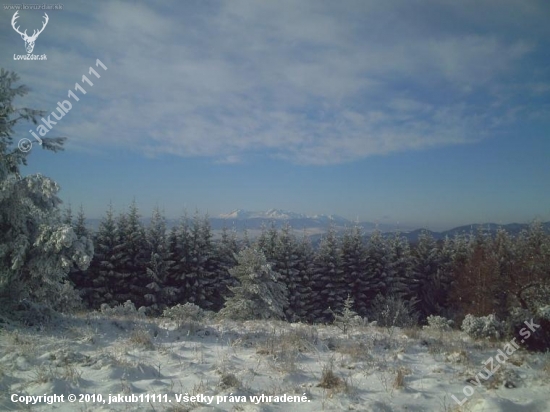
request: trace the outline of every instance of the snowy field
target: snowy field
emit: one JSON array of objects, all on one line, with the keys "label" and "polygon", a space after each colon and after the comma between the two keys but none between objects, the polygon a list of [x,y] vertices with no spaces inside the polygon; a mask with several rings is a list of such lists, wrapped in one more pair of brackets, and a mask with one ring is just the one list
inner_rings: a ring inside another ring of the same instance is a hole
[{"label": "snowy field", "polygon": [[[517,349],[490,379],[476,381],[475,376],[484,369],[484,363],[508,342],[474,341],[460,331],[442,332],[417,329],[383,328],[367,325],[354,327],[346,334],[334,326],[313,326],[271,321],[238,322],[209,320],[198,322],[176,322],[162,318],[156,319],[139,316],[116,316],[94,311],[75,315],[61,315],[47,326],[25,327],[6,325],[0,331],[0,410],[61,411],[259,411],[468,411],[541,412],[550,410],[550,356]],[[64,395],[64,403],[26,405],[10,401],[12,394],[23,401],[21,396]],[[144,402],[108,404],[113,398],[120,399],[119,394],[140,397]],[[464,401],[463,388],[468,385],[475,391],[460,407],[453,399]],[[68,394],[77,395],[77,403],[68,403]],[[300,402],[279,402],[284,395]],[[89,402],[79,402],[87,393]],[[104,402],[97,402],[100,394]]]}]

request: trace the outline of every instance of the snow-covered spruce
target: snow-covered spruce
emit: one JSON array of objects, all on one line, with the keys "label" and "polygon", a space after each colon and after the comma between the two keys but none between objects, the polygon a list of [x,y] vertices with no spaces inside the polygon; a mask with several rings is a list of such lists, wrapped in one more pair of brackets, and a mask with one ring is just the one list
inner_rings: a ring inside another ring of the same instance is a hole
[{"label": "snow-covered spruce", "polygon": [[253,319],[284,318],[284,308],[289,304],[286,296],[287,290],[285,285],[279,281],[279,276],[268,263],[263,252],[253,248],[246,248],[238,254],[236,258],[238,263],[236,267],[230,269],[230,273],[238,280],[239,286],[228,287],[234,293],[226,302],[220,312],[220,316],[240,320]]},{"label": "snow-covered spruce", "polygon": [[[0,74],[0,100],[1,116],[4,121],[0,122],[0,296],[4,301],[2,307],[6,308],[5,303],[20,301],[24,299],[49,305],[57,309],[69,309],[78,304],[79,298],[67,281],[67,275],[75,265],[83,270],[87,268],[93,255],[93,243],[84,236],[79,237],[71,226],[63,223],[59,206],[61,202],[57,195],[59,188],[56,182],[39,174],[26,176],[21,175],[20,166],[26,164],[28,154],[13,146],[14,127],[22,120],[26,120],[36,122],[41,112],[27,108],[18,108],[13,99],[25,95],[29,89],[23,86],[12,87],[18,80],[17,75],[1,69]],[[43,138],[42,147],[55,152],[61,150],[64,138]]]}]

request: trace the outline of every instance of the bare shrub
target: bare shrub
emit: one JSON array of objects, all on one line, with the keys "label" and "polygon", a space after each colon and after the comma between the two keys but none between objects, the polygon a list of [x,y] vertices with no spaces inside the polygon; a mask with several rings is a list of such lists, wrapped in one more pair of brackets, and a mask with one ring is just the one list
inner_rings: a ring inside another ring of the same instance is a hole
[{"label": "bare shrub", "polygon": [[118,305],[111,308],[108,304],[102,304],[100,308],[100,312],[105,315],[114,317],[133,318],[144,318],[144,311],[140,308],[139,312],[136,308],[134,304],[131,300],[127,300],[124,304]]},{"label": "bare shrub", "polygon": [[183,305],[179,304],[169,308],[165,309],[162,315],[164,317],[175,321],[178,329],[185,327],[193,333],[197,330],[200,324],[205,318],[205,312],[202,308],[192,303],[188,302]]},{"label": "bare shrub", "polygon": [[461,327],[463,331],[473,338],[478,339],[486,339],[490,338],[499,339],[504,335],[505,329],[505,323],[497,320],[494,314],[483,317],[478,317],[468,314],[463,321]]},{"label": "bare shrub", "polygon": [[417,302],[413,300],[407,301],[395,296],[383,296],[379,294],[374,300],[371,308],[369,318],[377,322],[377,326],[388,327],[412,327],[418,324],[419,315],[417,311],[414,307]]},{"label": "bare shrub", "polygon": [[427,317],[428,326],[424,326],[424,330],[425,329],[440,331],[447,331],[451,330],[452,325],[454,322],[443,317],[431,315]]}]

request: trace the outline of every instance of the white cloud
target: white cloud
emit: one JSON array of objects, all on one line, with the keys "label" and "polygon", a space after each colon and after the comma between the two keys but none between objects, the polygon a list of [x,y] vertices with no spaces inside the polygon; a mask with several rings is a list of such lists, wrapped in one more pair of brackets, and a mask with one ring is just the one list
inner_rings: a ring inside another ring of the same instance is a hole
[{"label": "white cloud", "polygon": [[[463,30],[441,27],[440,16],[430,17],[421,8],[409,16],[399,8],[372,3],[292,2],[236,1],[219,3],[168,3],[158,7],[139,3],[113,2],[94,3],[93,10],[83,2],[77,19],[60,18],[53,24],[58,41],[49,43],[47,77],[35,68],[11,65],[39,92],[39,105],[50,111],[98,57],[109,67],[59,129],[72,137],[71,145],[96,147],[126,146],[150,156],[169,152],[181,156],[206,156],[218,162],[233,163],[244,161],[248,153],[261,153],[299,163],[317,164],[340,163],[392,152],[474,142],[501,125],[511,107],[508,77],[523,69],[522,61],[539,47],[531,37],[512,38],[497,31],[493,33],[471,33],[468,27],[478,24],[475,14],[464,15]],[[531,79],[526,89],[540,93],[548,92],[547,82]],[[496,4],[492,18],[509,21]],[[523,11],[532,16],[537,10]]]}]

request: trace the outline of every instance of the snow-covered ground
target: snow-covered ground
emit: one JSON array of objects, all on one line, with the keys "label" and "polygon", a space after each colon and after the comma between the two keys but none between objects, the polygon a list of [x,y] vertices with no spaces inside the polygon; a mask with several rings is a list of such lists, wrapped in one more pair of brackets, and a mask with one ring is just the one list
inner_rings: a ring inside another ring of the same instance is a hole
[{"label": "snow-covered ground", "polygon": [[[209,320],[199,323],[178,324],[165,319],[107,316],[97,312],[61,316],[47,326],[21,327],[6,324],[0,333],[0,410],[67,411],[315,411],[347,410],[368,411],[518,411],[541,412],[550,410],[550,355],[516,350],[489,380],[467,382],[485,367],[484,362],[507,343],[474,341],[458,331],[445,332],[378,328],[373,326],[357,326],[345,334],[335,326],[313,326],[271,321],[238,322]],[[24,396],[54,395],[64,395],[64,402],[25,405],[10,399],[24,400]],[[131,403],[109,403],[112,397],[120,394],[144,400]],[[463,388],[469,384],[475,393],[460,407],[451,396],[464,400]],[[301,402],[280,402],[281,398],[265,398],[289,396]],[[69,394],[75,394],[78,400],[71,404],[67,399]],[[261,403],[253,397],[266,395]],[[180,396],[196,397],[186,402]],[[105,402],[97,402],[100,394]]]}]

